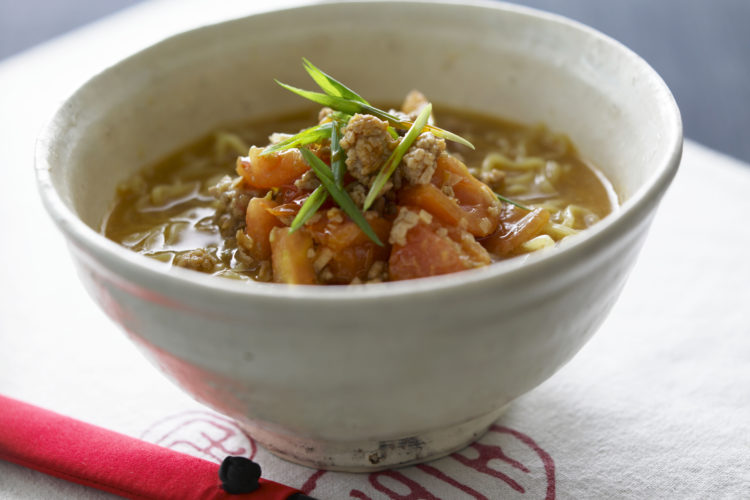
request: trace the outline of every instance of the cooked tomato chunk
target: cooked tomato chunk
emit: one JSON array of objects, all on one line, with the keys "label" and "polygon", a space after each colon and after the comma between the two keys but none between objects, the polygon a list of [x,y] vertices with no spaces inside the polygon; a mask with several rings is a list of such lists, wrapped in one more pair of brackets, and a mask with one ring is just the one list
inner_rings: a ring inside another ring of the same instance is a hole
[{"label": "cooked tomato chunk", "polygon": [[293,183],[298,178],[310,168],[302,156],[298,149],[292,149],[266,155],[260,155],[265,148],[251,147],[247,156],[237,158],[237,171],[251,187],[268,189]]},{"label": "cooked tomato chunk", "polygon": [[449,225],[462,224],[473,235],[479,237],[487,236],[495,231],[499,224],[498,216],[501,205],[492,191],[484,184],[471,175],[466,166],[453,156],[443,154],[438,158],[436,170],[432,178],[432,184],[408,187],[400,192],[400,199],[405,204],[410,204],[422,207]]},{"label": "cooked tomato chunk", "polygon": [[[356,278],[365,281],[368,277],[368,272],[374,263],[378,261],[387,261],[390,251],[389,245],[378,246],[352,221],[347,218],[341,211],[335,209],[330,211],[308,226],[314,240],[319,246],[315,265],[320,274],[321,280],[326,283],[347,284]],[[387,241],[391,226],[390,222],[384,218],[370,215],[367,219],[370,225],[381,241]]]},{"label": "cooked tomato chunk", "polygon": [[490,263],[490,256],[484,248],[478,244],[471,234],[458,228],[449,228],[434,219],[428,223],[422,217],[415,225],[407,230],[405,236],[405,241],[394,243],[389,261],[389,276],[391,280],[411,279],[449,273],[486,265]]},{"label": "cooked tomato chunk", "polygon": [[316,279],[311,257],[313,246],[313,239],[304,228],[291,233],[289,227],[276,227],[271,230],[270,237],[270,242],[272,258],[273,280],[278,283],[297,284],[316,284]]},{"label": "cooked tomato chunk", "polygon": [[252,246],[249,250],[250,256],[257,260],[268,260],[271,256],[271,246],[269,240],[271,230],[275,227],[283,225],[279,219],[269,212],[277,206],[277,203],[269,198],[256,198],[251,199],[248,204],[245,219],[246,223],[245,232],[252,240]]}]

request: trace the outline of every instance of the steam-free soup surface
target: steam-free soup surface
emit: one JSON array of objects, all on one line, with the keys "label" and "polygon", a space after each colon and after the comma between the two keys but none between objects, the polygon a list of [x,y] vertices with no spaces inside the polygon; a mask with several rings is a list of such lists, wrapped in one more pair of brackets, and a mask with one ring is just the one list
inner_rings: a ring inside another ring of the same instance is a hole
[{"label": "steam-free soup surface", "polygon": [[[211,134],[139,173],[121,185],[103,230],[107,237],[132,250],[174,265],[235,279],[311,284],[354,284],[413,278],[468,269],[552,246],[601,220],[617,207],[617,198],[606,178],[581,158],[567,137],[540,126],[529,127],[493,118],[441,108],[434,116],[436,123],[474,143],[475,150],[448,141],[444,152],[436,151],[434,173],[406,172],[394,174],[393,186],[364,214],[383,245],[379,245],[366,236],[330,198],[298,231],[288,229],[306,199],[321,184],[309,169],[290,181],[268,187],[251,175],[252,145],[264,146],[285,137],[274,133],[293,134],[327,117],[311,112],[253,122]],[[361,164],[348,172],[346,190],[361,209],[363,196],[372,181]],[[356,141],[364,138],[350,134],[346,158],[356,157]],[[330,164],[330,146],[322,144],[315,153]],[[412,163],[421,169],[425,155],[411,154]],[[520,204],[523,208],[495,199],[493,192]]]}]

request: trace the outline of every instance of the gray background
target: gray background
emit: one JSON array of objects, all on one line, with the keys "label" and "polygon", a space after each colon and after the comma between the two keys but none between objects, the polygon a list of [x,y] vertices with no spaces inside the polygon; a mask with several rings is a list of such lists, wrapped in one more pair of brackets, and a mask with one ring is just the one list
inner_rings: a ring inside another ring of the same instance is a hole
[{"label": "gray background", "polygon": [[[663,77],[672,90],[682,111],[686,136],[713,148],[750,162],[750,0],[519,0],[518,3],[562,14],[594,27],[622,42],[646,59]],[[0,60],[54,36],[138,2],[142,0],[83,0],[65,1],[43,0],[0,0]]]}]

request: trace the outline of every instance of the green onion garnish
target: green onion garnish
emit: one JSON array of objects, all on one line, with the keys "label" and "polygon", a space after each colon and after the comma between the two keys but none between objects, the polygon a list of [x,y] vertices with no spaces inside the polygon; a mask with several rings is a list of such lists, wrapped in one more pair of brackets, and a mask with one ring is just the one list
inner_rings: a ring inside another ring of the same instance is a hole
[{"label": "green onion garnish", "polygon": [[334,110],[349,114],[354,114],[363,111],[365,106],[363,103],[338,96],[300,89],[282,82],[275,80],[277,84],[290,91],[302,97],[322,105],[331,107]]},{"label": "green onion garnish", "polygon": [[[432,125],[426,124],[424,128],[425,128],[435,136],[461,144],[468,147],[473,150],[476,149],[472,143],[460,136],[451,132]],[[410,128],[413,123],[409,121],[402,121],[398,128],[406,129]]]},{"label": "green onion garnish", "polygon": [[379,246],[383,246],[383,244],[373,230],[358,207],[354,203],[346,191],[342,188],[338,187],[334,179],[331,169],[321,160],[306,148],[302,147],[299,150],[305,160],[319,179],[321,183],[341,208],[358,226],[367,236]]},{"label": "green onion garnish", "polygon": [[[302,97],[340,112],[352,115],[356,113],[370,114],[382,120],[386,121],[395,128],[407,130],[414,124],[410,121],[398,119],[400,118],[377,108],[369,104],[357,94],[324,73],[320,72],[313,77],[325,93],[315,92],[302,89],[275,80],[280,86]],[[462,144],[472,149],[475,147],[467,140],[453,133],[431,125],[425,127],[436,136]],[[351,98],[340,95],[348,92],[357,97]],[[318,80],[326,80],[322,86]],[[308,72],[312,71],[306,66]]]},{"label": "green onion garnish", "polygon": [[[343,180],[346,169],[345,160],[346,156],[344,150],[339,146],[340,124],[334,119],[331,123],[330,147],[331,149],[331,169],[334,181],[338,188],[343,188]],[[290,232],[293,232],[306,223],[317,211],[322,205],[328,197],[328,192],[322,184],[315,189],[303,204],[291,225]]]},{"label": "green onion garnish", "polygon": [[328,197],[328,193],[322,184],[316,188],[305,201],[292,222],[290,228],[290,232],[294,232],[305,224],[317,211],[322,205]]},{"label": "green onion garnish", "polygon": [[303,65],[307,72],[323,91],[328,95],[342,97],[363,103],[369,105],[367,101],[358,94],[337,80],[322,71],[305,58],[303,58]]},{"label": "green onion garnish", "polygon": [[372,185],[365,200],[363,208],[366,210],[371,206],[395,170],[404,155],[416,140],[423,130],[431,113],[432,106],[428,103],[422,110],[412,126],[381,168]]},{"label": "green onion garnish", "polygon": [[[462,137],[427,123],[431,112],[431,104],[425,107],[414,122],[404,120],[369,104],[363,97],[303,58],[304,68],[324,93],[305,90],[274,80],[282,87],[302,97],[334,110],[330,117],[331,121],[308,128],[291,137],[264,149],[261,156],[297,147],[322,184],[312,192],[295,217],[291,226],[292,231],[299,229],[322,205],[329,195],[372,241],[383,247],[383,245],[362,213],[342,186],[346,171],[345,152],[340,146],[341,128],[356,113],[369,114],[389,123],[388,132],[395,140],[400,136],[396,129],[407,131],[400,143],[394,150],[376,177],[365,201],[364,211],[370,207],[395,170],[404,155],[422,131],[429,131],[438,137],[453,141],[474,149],[473,145]],[[330,140],[331,152],[331,167],[327,165],[304,146]],[[507,201],[524,209],[514,202]],[[498,195],[501,200],[506,200]]]},{"label": "green onion garnish", "polygon": [[267,147],[261,152],[261,156],[288,149],[292,149],[304,145],[321,142],[326,139],[330,138],[333,126],[330,122],[311,127],[301,131],[301,132],[278,143]]},{"label": "green onion garnish", "polygon": [[[345,160],[346,156],[344,150],[339,146],[340,124],[334,119],[331,123],[330,148],[331,146],[331,168],[333,178],[338,188],[343,188],[343,180],[346,169]],[[328,197],[328,192],[323,185],[317,187],[305,201],[293,221],[290,228],[290,233],[300,228],[313,216],[322,205]]]},{"label": "green onion garnish", "polygon": [[346,153],[340,146],[340,130],[338,122],[334,120],[332,123],[334,125],[331,132],[330,146],[331,152],[331,168],[336,185],[342,189],[344,176],[347,170],[345,162],[346,158]]},{"label": "green onion garnish", "polygon": [[532,211],[532,208],[530,208],[520,203],[514,201],[497,193],[493,192],[495,195],[499,200],[504,202],[510,204],[527,211]]}]

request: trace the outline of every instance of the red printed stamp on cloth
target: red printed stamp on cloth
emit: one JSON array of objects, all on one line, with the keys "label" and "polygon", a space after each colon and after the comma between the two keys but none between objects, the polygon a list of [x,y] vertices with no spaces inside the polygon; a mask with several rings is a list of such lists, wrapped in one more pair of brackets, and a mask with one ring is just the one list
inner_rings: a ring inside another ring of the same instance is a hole
[{"label": "red printed stamp on cloth", "polygon": [[[311,496],[321,498],[345,498],[363,500],[432,500],[445,499],[458,500],[529,499],[552,500],[556,497],[555,482],[555,466],[552,457],[530,437],[516,430],[494,424],[483,438],[460,451],[438,460],[409,467],[366,474],[351,474],[323,471],[315,471],[304,477],[303,484],[291,484]],[[228,455],[239,455],[254,459],[258,451],[255,441],[244,433],[232,420],[208,411],[194,411],[174,415],[156,422],[142,435],[143,439],[172,449],[218,462]],[[263,453],[261,466],[278,459],[269,454]]]}]

